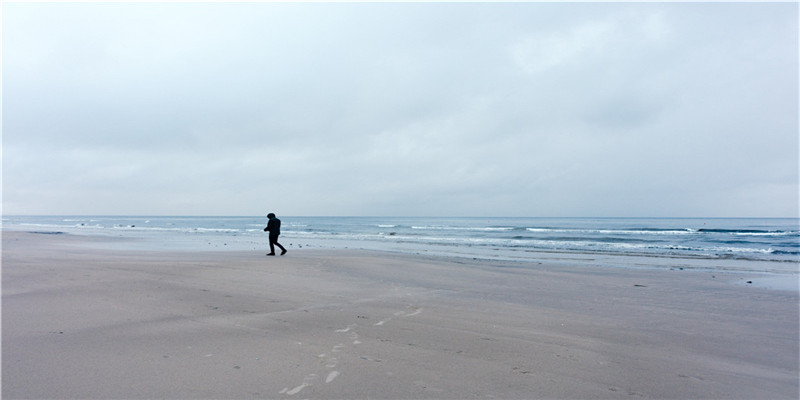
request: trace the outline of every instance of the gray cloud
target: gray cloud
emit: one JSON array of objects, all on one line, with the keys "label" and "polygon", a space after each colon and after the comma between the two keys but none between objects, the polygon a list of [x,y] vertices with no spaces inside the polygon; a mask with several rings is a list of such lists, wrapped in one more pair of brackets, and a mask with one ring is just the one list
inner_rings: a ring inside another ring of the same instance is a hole
[{"label": "gray cloud", "polygon": [[3,204],[5,213],[218,214],[260,214],[272,210],[287,215],[755,216],[796,216],[798,203],[798,29],[796,4],[668,4],[512,3],[506,4],[252,3],[230,4],[13,4],[4,5]]}]

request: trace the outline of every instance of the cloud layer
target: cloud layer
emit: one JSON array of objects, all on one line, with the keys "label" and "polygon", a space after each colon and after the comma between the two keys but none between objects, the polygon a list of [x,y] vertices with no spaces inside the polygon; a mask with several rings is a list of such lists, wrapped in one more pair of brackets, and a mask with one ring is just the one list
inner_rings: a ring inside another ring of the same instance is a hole
[{"label": "cloud layer", "polygon": [[762,4],[417,3],[63,4],[11,4],[3,6],[3,204],[5,213],[259,215],[272,210],[285,215],[722,216],[798,216],[798,28],[796,3]]}]

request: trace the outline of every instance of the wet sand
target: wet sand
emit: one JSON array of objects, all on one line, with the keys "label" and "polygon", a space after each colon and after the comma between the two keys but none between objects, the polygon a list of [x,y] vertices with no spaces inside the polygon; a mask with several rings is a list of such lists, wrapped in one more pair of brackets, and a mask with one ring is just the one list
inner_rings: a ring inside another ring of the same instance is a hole
[{"label": "wet sand", "polygon": [[468,398],[686,398],[797,399],[798,393],[798,293],[737,284],[742,275],[695,271],[608,268],[454,259],[364,251],[291,249],[285,257],[266,257],[264,252],[162,252],[105,250],[84,244],[118,239],[3,231],[2,266],[2,398],[380,398],[387,399]]}]

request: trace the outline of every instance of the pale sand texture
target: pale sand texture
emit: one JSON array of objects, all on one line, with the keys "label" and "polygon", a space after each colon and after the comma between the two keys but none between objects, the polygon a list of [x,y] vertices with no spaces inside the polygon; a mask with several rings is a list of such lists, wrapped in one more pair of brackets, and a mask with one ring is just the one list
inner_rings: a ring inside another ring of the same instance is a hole
[{"label": "pale sand texture", "polygon": [[609,398],[798,398],[798,293],[731,284],[738,276],[700,272],[572,267],[434,258],[360,251],[291,250],[287,256],[266,258],[263,252],[152,253],[99,250],[77,245],[94,238],[3,232],[2,279],[2,398]]}]

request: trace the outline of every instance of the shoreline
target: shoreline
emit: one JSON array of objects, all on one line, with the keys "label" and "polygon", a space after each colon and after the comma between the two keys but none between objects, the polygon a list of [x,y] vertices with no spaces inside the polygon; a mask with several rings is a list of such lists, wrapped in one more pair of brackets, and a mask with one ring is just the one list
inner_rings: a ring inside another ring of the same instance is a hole
[{"label": "shoreline", "polygon": [[[305,245],[327,248],[357,248],[415,253],[421,251],[443,255],[468,256],[497,260],[538,261],[553,252],[560,258],[567,254],[590,259],[596,256],[617,258],[610,263],[614,265],[630,257],[642,259],[639,263],[645,265],[672,259],[685,264],[693,263],[706,264],[723,263],[741,269],[755,268],[760,270],[797,273],[800,265],[797,248],[800,239],[797,219],[719,219],[715,222],[699,218],[634,219],[612,218],[603,220],[582,218],[503,218],[487,220],[479,218],[357,217],[290,217],[282,239]],[[58,230],[78,234],[92,234],[137,237],[188,250],[207,248],[254,250],[263,242],[262,222],[257,217],[63,217],[4,217],[4,229],[42,230]]]},{"label": "shoreline", "polygon": [[[770,289],[800,292],[800,262],[783,262],[742,259],[710,258],[682,255],[659,255],[556,250],[524,250],[528,255],[524,258],[499,256],[487,250],[481,254],[437,251],[426,248],[416,250],[395,248],[383,244],[371,245],[360,242],[337,242],[329,240],[308,240],[288,237],[281,240],[291,252],[317,250],[330,252],[347,251],[372,252],[392,257],[419,256],[452,261],[476,261],[517,264],[521,266],[542,264],[557,265],[564,267],[607,268],[617,269],[690,271],[704,273],[729,274],[736,278],[731,281]],[[268,250],[266,236],[260,241],[247,238],[246,242],[237,242],[236,237],[196,238],[163,242],[159,243],[152,237],[60,231],[3,229],[0,233],[21,233],[68,238],[74,237],[76,246],[97,250],[122,251],[173,252],[226,253],[245,252],[264,252]]]},{"label": "shoreline", "polygon": [[492,261],[347,249],[291,249],[285,257],[264,257],[261,251],[117,251],[86,246],[91,240],[114,241],[120,238],[91,238],[75,235],[43,235],[3,231],[3,398],[630,398],[796,398],[798,394],[798,293],[725,283],[719,273],[657,269],[594,268],[578,265]]}]

